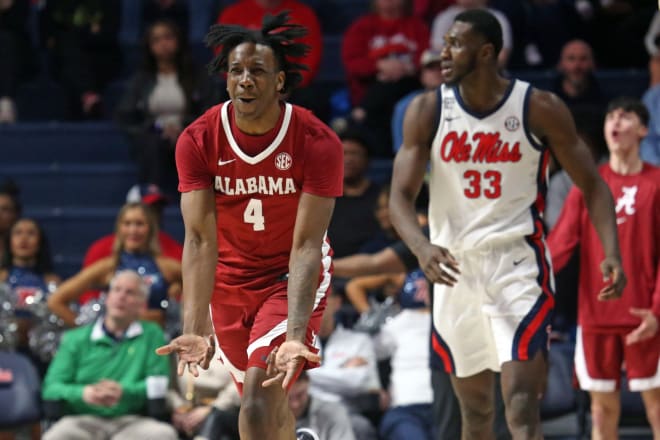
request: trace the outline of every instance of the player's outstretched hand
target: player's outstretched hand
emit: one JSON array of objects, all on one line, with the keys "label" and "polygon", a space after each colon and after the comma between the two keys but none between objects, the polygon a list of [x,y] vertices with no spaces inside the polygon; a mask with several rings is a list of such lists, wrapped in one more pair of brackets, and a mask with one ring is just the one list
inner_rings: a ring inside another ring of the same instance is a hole
[{"label": "player's outstretched hand", "polygon": [[184,334],[172,340],[169,344],[160,347],[156,349],[156,353],[160,355],[168,355],[171,353],[177,353],[178,359],[177,373],[179,376],[183,375],[186,365],[193,376],[198,377],[199,373],[197,366],[207,370],[215,352],[215,339],[212,335],[205,337],[192,334]]},{"label": "player's outstretched hand", "polygon": [[645,340],[654,336],[657,334],[659,325],[657,317],[654,314],[651,309],[631,308],[629,313],[641,319],[642,321],[636,329],[626,335],[626,344],[629,345]]},{"label": "player's outstretched hand", "polygon": [[619,258],[611,257],[606,257],[601,264],[601,269],[604,281],[608,283],[598,294],[598,300],[610,300],[620,298],[627,283],[627,280]]},{"label": "player's outstretched hand", "polygon": [[450,286],[454,286],[457,281],[457,277],[460,273],[458,262],[450,252],[445,248],[438,246],[429,244],[419,253],[418,258],[421,268],[429,280],[434,283],[444,284]]},{"label": "player's outstretched hand", "polygon": [[267,358],[267,374],[270,378],[263,382],[262,386],[267,387],[282,381],[282,389],[286,389],[296,373],[305,362],[308,361],[316,363],[320,362],[320,356],[312,352],[301,341],[286,341],[280,346],[273,349]]}]

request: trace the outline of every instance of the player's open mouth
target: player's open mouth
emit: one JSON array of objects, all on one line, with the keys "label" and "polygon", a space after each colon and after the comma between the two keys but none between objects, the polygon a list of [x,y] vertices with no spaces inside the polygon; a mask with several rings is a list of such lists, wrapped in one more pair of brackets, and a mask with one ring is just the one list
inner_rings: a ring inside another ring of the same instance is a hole
[{"label": "player's open mouth", "polygon": [[240,102],[248,104],[254,101],[256,99],[254,98],[248,98],[240,97],[238,98]]}]

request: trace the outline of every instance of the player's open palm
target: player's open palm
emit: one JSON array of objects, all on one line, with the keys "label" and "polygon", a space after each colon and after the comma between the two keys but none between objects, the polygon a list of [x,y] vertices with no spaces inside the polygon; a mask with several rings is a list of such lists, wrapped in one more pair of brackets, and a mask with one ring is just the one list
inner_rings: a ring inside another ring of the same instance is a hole
[{"label": "player's open palm", "polygon": [[626,335],[626,344],[629,345],[651,338],[657,334],[659,326],[658,320],[651,309],[631,308],[629,313],[641,319],[640,325],[633,331]]},{"label": "player's open palm", "polygon": [[183,373],[187,365],[189,370],[196,378],[199,374],[197,367],[200,366],[204,369],[208,368],[215,352],[215,340],[213,336],[205,337],[192,334],[184,334],[172,340],[169,344],[160,347],[156,349],[156,353],[160,355],[168,355],[172,353],[177,353],[179,361],[178,362],[177,372],[180,377]]},{"label": "player's open palm", "polygon": [[450,286],[454,286],[457,281],[457,277],[460,273],[458,262],[449,251],[448,249],[438,246],[430,244],[425,246],[417,257],[421,268],[429,280],[434,283],[444,284]]},{"label": "player's open palm", "polygon": [[320,356],[310,351],[306,345],[299,341],[286,341],[281,346],[274,348],[267,358],[267,374],[270,378],[263,382],[264,387],[272,385],[281,381],[283,389],[286,389],[298,370],[308,361],[316,363],[320,362]]},{"label": "player's open palm", "polygon": [[599,293],[598,298],[600,300],[610,300],[620,298],[627,283],[627,279],[623,270],[621,262],[619,258],[611,257],[606,257],[601,264],[601,269],[604,281],[608,283]]}]

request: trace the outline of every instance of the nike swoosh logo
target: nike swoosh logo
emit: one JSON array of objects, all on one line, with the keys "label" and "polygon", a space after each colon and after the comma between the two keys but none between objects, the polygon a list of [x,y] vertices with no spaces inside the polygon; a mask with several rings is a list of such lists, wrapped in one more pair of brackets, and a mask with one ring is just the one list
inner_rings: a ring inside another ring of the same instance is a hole
[{"label": "nike swoosh logo", "polygon": [[218,161],[218,165],[221,166],[228,164],[235,161],[237,159],[235,159],[225,160],[227,161],[220,160]]},{"label": "nike swoosh logo", "polygon": [[514,260],[513,262],[513,265],[516,266],[518,265],[528,257],[524,257],[518,260]]},{"label": "nike swoosh logo", "polygon": [[619,225],[625,223],[627,219],[625,218],[627,217],[620,217],[616,219],[617,225]]},{"label": "nike swoosh logo", "polygon": [[446,122],[450,122],[452,121],[461,118],[458,116],[454,117],[446,117],[445,120]]}]

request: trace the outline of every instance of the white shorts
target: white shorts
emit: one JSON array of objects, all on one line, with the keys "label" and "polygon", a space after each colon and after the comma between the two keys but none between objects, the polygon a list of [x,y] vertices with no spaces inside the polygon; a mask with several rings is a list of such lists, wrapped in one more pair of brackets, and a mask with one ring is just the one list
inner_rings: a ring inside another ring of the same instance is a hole
[{"label": "white shorts", "polygon": [[455,254],[461,273],[454,288],[435,283],[433,291],[433,323],[432,344],[433,352],[448,373],[461,377],[469,377],[485,370],[500,371],[502,363],[514,360],[523,361],[533,358],[539,348],[547,351],[551,314],[554,304],[554,283],[549,252],[543,238],[525,237],[514,241]]}]

